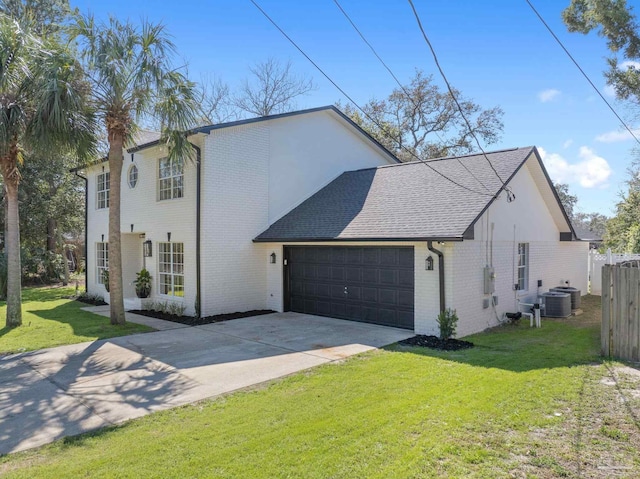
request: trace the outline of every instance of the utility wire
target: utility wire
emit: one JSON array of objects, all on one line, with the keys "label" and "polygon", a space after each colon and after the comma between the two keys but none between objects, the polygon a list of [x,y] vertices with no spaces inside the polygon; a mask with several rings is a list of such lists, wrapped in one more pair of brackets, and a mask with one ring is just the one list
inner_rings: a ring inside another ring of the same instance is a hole
[{"label": "utility wire", "polygon": [[412,0],[408,0],[411,7],[419,28],[431,52],[437,67],[446,85],[448,90],[454,101],[472,136],[481,152],[495,174],[502,184],[503,188],[507,191],[508,197],[508,201],[512,201],[516,197],[502,179],[485,152],[473,130],[472,126],[464,113],[458,100],[444,72],[439,63],[437,55],[424,29],[418,13],[414,5]]},{"label": "utility wire", "polygon": [[529,0],[525,0],[538,18],[546,28],[559,45],[564,51],[581,73],[587,81],[606,105],[634,139],[640,146],[640,139],[636,136],[632,130],[620,116],[609,102],[595,85],[590,78],[572,55],[553,31],[541,15]]},{"label": "utility wire", "polygon": [[[415,110],[419,110],[418,105],[414,102],[412,97],[404,86],[399,80],[388,65],[387,65],[364,35],[358,28],[354,22],[337,0],[333,0],[338,8],[371,51],[393,78],[405,95],[407,99],[411,102]],[[483,187],[489,192],[491,191],[483,182],[479,180],[463,162],[458,157],[457,159],[458,163]],[[440,136],[437,131],[433,130],[433,132],[440,140],[444,145],[445,141]]]},{"label": "utility wire", "polygon": [[457,186],[473,193],[483,196],[497,197],[497,195],[489,194],[469,188],[459,183],[437,170],[426,161],[420,158],[414,153],[403,145],[398,139],[393,136],[379,123],[373,118],[362,108],[333,80],[324,72],[320,66],[311,59],[297,44],[260,6],[255,0],[249,0],[263,15],[311,64],[339,91],[352,103],[374,124],[389,138],[398,143],[398,145],[418,161],[422,163],[440,176]]}]

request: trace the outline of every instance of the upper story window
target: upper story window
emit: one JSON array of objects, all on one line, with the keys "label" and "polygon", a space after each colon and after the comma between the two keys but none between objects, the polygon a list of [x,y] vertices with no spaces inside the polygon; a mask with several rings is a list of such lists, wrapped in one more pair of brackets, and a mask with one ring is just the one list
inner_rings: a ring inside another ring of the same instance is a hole
[{"label": "upper story window", "polygon": [[103,209],[109,207],[110,172],[105,172],[97,175],[97,196],[96,203],[98,209]]},{"label": "upper story window", "polygon": [[163,200],[181,198],[184,196],[184,163],[182,159],[177,159],[161,158],[159,161],[159,173],[158,196],[159,200]]},{"label": "upper story window", "polygon": [[128,174],[128,184],[131,189],[135,188],[137,184],[138,180],[138,169],[137,165],[133,164],[129,167]]},{"label": "upper story window", "polygon": [[524,291],[528,290],[529,284],[529,243],[518,243],[518,290]]}]

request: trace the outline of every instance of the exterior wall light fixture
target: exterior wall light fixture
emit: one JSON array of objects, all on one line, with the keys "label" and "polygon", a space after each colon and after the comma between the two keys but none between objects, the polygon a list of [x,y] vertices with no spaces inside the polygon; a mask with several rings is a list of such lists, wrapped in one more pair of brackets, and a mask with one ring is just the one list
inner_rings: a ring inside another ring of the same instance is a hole
[{"label": "exterior wall light fixture", "polygon": [[143,242],[143,256],[146,257],[152,257],[152,242],[151,240],[147,240]]},{"label": "exterior wall light fixture", "polygon": [[426,258],[425,263],[425,270],[429,271],[433,271],[434,267],[434,261],[432,256],[430,255]]},{"label": "exterior wall light fixture", "polygon": [[275,264],[276,262],[276,253],[274,252],[273,251],[270,255],[270,262],[271,264]]}]

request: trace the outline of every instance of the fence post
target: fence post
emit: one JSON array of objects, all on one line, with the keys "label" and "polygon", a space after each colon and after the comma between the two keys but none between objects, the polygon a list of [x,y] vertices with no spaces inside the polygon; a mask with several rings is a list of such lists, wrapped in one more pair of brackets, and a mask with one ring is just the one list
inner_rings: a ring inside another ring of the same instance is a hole
[{"label": "fence post", "polygon": [[610,264],[609,265],[613,264],[613,261],[611,248],[608,248],[606,253],[607,257],[606,264]]},{"label": "fence post", "polygon": [[607,287],[610,283],[610,275],[611,273],[609,265],[604,265],[601,269],[602,280],[601,297],[602,318],[601,327],[601,354],[605,356],[611,356],[610,345],[611,338],[610,325],[610,317],[611,313],[610,306],[611,290]]}]

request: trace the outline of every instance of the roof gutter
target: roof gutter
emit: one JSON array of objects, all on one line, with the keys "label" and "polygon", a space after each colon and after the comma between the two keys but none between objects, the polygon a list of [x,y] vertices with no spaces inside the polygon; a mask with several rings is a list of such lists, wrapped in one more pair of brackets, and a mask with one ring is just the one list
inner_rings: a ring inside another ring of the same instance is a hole
[{"label": "roof gutter", "polygon": [[87,292],[88,284],[88,260],[87,256],[88,246],[88,181],[87,177],[80,175],[77,170],[72,170],[75,175],[83,180],[85,185],[85,201],[84,224],[84,244],[85,276],[85,292]]},{"label": "roof gutter", "polygon": [[259,236],[251,240],[255,243],[284,243],[288,244],[292,243],[339,242],[415,242],[420,241],[455,242],[460,242],[470,238],[460,237],[405,237],[381,237],[377,238],[373,237],[333,238],[315,238],[311,237],[305,238],[262,238]]},{"label": "roof gutter", "polygon": [[438,263],[439,285],[439,291],[440,311],[443,312],[445,311],[445,283],[444,260],[444,256],[442,252],[434,248],[433,247],[432,241],[428,241],[427,244],[429,250],[434,253],[438,256]]}]

